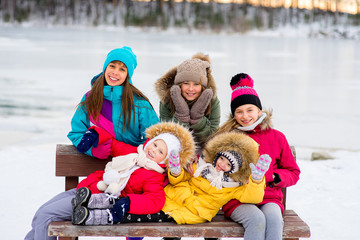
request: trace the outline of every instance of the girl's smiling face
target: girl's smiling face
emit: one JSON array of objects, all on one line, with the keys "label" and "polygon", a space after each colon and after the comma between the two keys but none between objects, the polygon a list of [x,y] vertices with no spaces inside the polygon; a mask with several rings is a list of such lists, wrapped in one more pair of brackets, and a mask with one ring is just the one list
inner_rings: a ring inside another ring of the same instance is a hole
[{"label": "girl's smiling face", "polygon": [[161,163],[162,162],[166,159],[167,153],[167,146],[165,142],[161,139],[157,139],[146,146],[145,151],[144,149],[147,158],[157,163]]},{"label": "girl's smiling face", "polygon": [[127,68],[125,64],[119,61],[112,61],[114,62],[110,62],[106,69],[104,74],[105,76],[106,83],[110,86],[118,86],[122,85],[125,81],[128,75],[128,73]]},{"label": "girl's smiling face", "polygon": [[182,97],[183,96],[186,100],[191,101],[192,101],[198,98],[200,95],[202,91],[202,87],[201,84],[193,82],[194,81],[185,81],[180,85]]},{"label": "girl's smiling face", "polygon": [[261,114],[262,113],[260,109],[256,106],[252,104],[244,104],[246,105],[242,105],[235,109],[234,114],[234,118],[237,122],[239,124],[243,127],[246,127],[251,125],[257,121]]},{"label": "girl's smiling face", "polygon": [[221,155],[220,155],[216,161],[215,167],[217,171],[218,172],[222,171],[225,172],[229,172],[231,169],[231,164],[229,160],[225,157]]}]

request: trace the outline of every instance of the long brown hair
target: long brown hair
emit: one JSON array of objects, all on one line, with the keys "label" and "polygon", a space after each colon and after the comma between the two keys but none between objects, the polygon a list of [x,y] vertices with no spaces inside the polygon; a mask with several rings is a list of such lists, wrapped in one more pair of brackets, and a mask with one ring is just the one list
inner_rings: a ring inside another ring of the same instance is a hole
[{"label": "long brown hair", "polygon": [[[122,85],[123,89],[121,100],[122,102],[123,127],[124,130],[130,126],[130,120],[135,109],[134,96],[138,98],[142,98],[149,102],[150,106],[153,108],[149,100],[141,91],[131,84],[129,83],[128,76]],[[103,102],[103,89],[106,81],[103,73],[95,81],[90,92],[86,97],[85,101],[81,102],[80,105],[86,108],[90,117],[97,121],[98,121],[100,113],[102,108]],[[135,119],[132,120],[135,121]]]}]

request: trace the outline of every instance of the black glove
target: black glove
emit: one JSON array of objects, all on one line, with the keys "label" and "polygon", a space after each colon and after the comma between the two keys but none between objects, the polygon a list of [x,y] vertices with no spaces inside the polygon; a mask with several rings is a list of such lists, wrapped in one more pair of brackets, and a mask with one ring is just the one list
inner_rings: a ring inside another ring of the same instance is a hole
[{"label": "black glove", "polygon": [[116,223],[120,222],[123,220],[124,216],[130,209],[130,201],[129,197],[122,197],[117,200],[116,201],[113,207],[113,208],[110,209],[110,211],[113,217],[113,222]]},{"label": "black glove", "polygon": [[93,129],[90,129],[86,131],[77,147],[77,150],[82,153],[83,153],[87,151],[91,148],[91,146],[97,147],[98,146],[99,138],[98,138],[99,136],[97,132]]}]

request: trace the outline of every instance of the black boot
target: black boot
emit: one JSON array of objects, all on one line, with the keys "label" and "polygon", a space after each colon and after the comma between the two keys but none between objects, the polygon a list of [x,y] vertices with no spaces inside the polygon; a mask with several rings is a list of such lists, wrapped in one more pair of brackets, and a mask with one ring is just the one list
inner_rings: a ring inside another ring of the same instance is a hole
[{"label": "black boot", "polygon": [[87,187],[84,187],[77,189],[75,197],[71,200],[73,211],[76,207],[81,206],[87,206],[88,203],[91,196],[91,192],[90,189],[86,188]]},{"label": "black boot", "polygon": [[87,208],[82,206],[77,206],[74,210],[72,216],[72,224],[77,225],[85,225],[85,222],[89,215],[89,212]]}]

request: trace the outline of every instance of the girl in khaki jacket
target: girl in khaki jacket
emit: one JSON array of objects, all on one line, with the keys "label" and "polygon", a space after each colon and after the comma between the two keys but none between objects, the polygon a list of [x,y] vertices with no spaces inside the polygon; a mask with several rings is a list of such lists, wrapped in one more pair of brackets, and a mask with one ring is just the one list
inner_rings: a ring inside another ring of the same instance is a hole
[{"label": "girl in khaki jacket", "polygon": [[209,56],[202,53],[197,53],[190,59],[184,61],[180,64],[170,69],[155,82],[155,89],[160,99],[160,105],[159,109],[160,121],[171,121],[176,122],[190,129],[200,150],[202,148],[208,136],[215,132],[219,126],[220,122],[220,102],[217,96],[216,85],[211,72],[210,60]]}]

